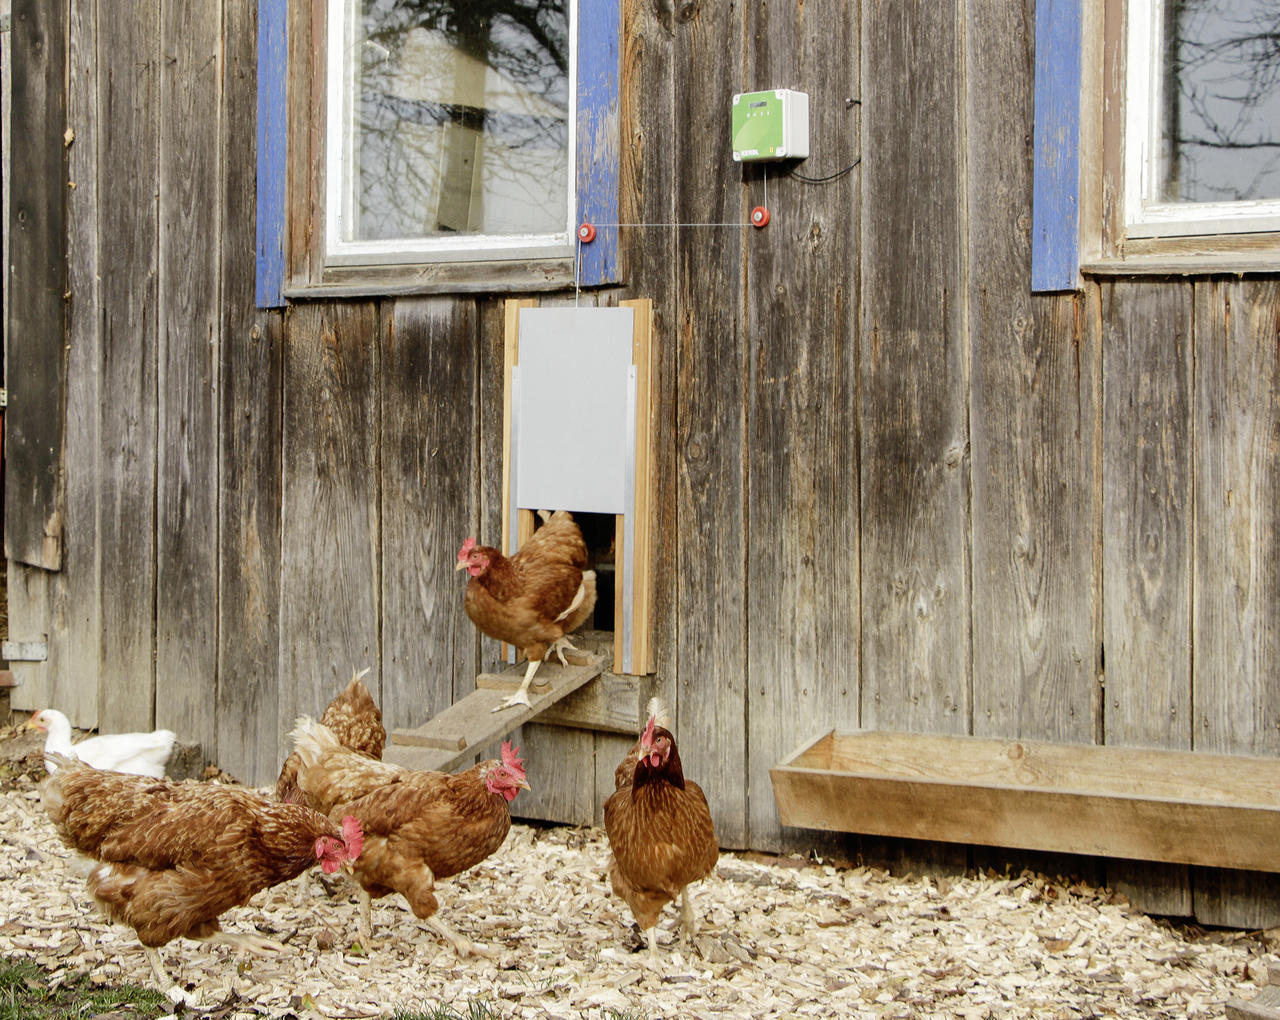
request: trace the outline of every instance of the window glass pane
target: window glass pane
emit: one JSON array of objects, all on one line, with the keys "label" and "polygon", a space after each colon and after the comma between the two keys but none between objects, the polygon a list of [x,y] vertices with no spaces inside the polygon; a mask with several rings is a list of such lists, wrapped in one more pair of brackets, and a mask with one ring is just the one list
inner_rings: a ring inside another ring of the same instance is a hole
[{"label": "window glass pane", "polygon": [[1160,199],[1165,201],[1214,202],[1280,198],[1280,3],[1275,0],[1164,0],[1162,108],[1158,113],[1161,127]]},{"label": "window glass pane", "polygon": [[453,233],[501,235],[562,233],[569,230],[569,55],[568,0],[352,0],[351,44],[344,49],[344,77],[348,94],[342,136],[350,152],[343,162],[343,242],[421,238]]}]

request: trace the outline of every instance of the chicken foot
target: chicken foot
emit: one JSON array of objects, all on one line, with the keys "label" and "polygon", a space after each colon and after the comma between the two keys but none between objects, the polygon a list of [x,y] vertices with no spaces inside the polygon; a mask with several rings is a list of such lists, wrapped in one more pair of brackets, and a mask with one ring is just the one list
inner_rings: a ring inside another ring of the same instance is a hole
[{"label": "chicken foot", "polygon": [[239,951],[246,951],[260,955],[266,955],[284,951],[284,945],[277,941],[255,935],[227,932],[219,930],[198,939],[209,944],[222,944],[229,945]]},{"label": "chicken foot", "polygon": [[512,695],[506,698],[491,711],[498,712],[517,705],[532,706],[527,692],[535,673],[543,660],[531,660],[528,667],[524,678],[519,689]]},{"label": "chicken foot", "polygon": [[559,660],[561,666],[566,666],[569,664],[566,660],[564,653],[566,649],[570,651],[577,652],[578,650],[577,646],[573,644],[567,636],[562,637],[552,642],[548,649],[548,655],[555,654]]},{"label": "chicken foot", "polygon": [[437,916],[433,915],[423,920],[424,925],[448,941],[459,957],[475,955],[488,959],[496,959],[498,955],[496,951],[477,944],[467,937],[458,932]]}]

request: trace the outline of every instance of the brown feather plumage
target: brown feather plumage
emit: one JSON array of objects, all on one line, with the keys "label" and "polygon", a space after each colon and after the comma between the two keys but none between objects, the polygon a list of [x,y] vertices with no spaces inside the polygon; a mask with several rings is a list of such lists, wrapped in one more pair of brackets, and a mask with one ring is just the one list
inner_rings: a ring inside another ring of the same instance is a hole
[{"label": "brown feather plumage", "polygon": [[[474,624],[489,637],[514,645],[531,661],[541,661],[550,645],[588,620],[596,602],[595,573],[589,569],[588,552],[580,530],[569,511],[557,511],[530,537],[516,554],[509,558],[493,547],[473,546],[469,551],[479,572],[470,578],[464,596],[465,611]],[[569,612],[581,586],[584,590],[581,602]]]},{"label": "brown feather plumage", "polygon": [[[344,747],[380,761],[385,747],[386,733],[380,710],[362,679],[367,670],[354,674],[348,685],[332,699],[321,718],[321,723],[328,727]],[[277,782],[277,800],[293,803],[305,803],[304,798],[296,782],[300,761],[294,751],[286,758]]]},{"label": "brown feather plumage", "polygon": [[321,836],[343,841],[341,825],[304,806],[271,802],[243,788],[194,782],[182,783],[96,770],[73,759],[64,759],[42,787],[46,808],[65,844],[100,863],[89,873],[89,891],[111,919],[133,926],[144,946],[158,947],[179,936],[203,938],[219,930],[218,916],[232,907],[244,904],[258,891],[293,878],[317,862],[316,842]]},{"label": "brown feather plumage", "polygon": [[[295,746],[302,757],[298,784],[309,805],[333,817],[353,815],[360,821],[365,833],[364,849],[352,869],[356,879],[373,899],[399,891],[419,918],[428,918],[437,910],[434,880],[451,877],[481,862],[501,846],[511,828],[508,800],[485,786],[491,773],[510,774],[507,765],[493,759],[456,774],[415,770],[377,761],[343,748],[326,728],[304,719],[294,731]],[[518,777],[523,784],[523,769]]]},{"label": "brown feather plumage", "polygon": [[[678,897],[688,884],[709,876],[718,858],[718,847],[707,800],[699,785],[685,778],[673,735],[664,726],[656,726],[631,749],[615,771],[616,790],[604,803],[605,825],[613,856],[609,870],[613,891],[628,903],[642,931],[654,927],[664,906]],[[656,766],[645,752],[647,737],[668,753]]]}]

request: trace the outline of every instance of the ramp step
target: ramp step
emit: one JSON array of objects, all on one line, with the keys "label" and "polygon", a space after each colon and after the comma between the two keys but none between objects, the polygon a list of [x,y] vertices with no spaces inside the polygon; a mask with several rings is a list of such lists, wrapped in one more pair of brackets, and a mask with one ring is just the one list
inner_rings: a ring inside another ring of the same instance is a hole
[{"label": "ramp step", "polygon": [[469,763],[474,755],[602,674],[606,664],[605,656],[583,655],[576,657],[563,667],[555,659],[541,665],[528,692],[532,706],[518,705],[495,712],[507,695],[517,689],[527,669],[527,663],[519,663],[498,674],[481,674],[477,679],[477,689],[419,727],[392,731],[383,759],[411,768],[450,771]]}]

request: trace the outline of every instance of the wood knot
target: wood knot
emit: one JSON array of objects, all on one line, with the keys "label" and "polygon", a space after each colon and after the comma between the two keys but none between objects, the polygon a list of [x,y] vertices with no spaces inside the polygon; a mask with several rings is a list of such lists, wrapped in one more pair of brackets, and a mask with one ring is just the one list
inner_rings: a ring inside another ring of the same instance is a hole
[{"label": "wood knot", "polygon": [[1025,757],[1026,753],[1025,747],[1020,743],[1016,742],[1008,746],[1007,753],[1008,758],[1012,761],[1018,761]]}]

